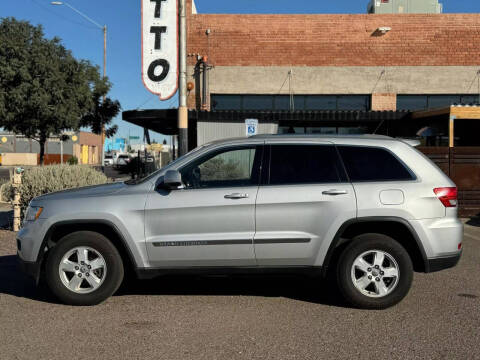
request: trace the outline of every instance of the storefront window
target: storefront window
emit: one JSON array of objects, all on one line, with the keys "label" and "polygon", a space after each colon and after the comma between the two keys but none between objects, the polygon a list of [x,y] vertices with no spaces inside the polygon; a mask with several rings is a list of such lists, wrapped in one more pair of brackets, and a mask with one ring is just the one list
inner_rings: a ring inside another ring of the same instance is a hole
[{"label": "storefront window", "polygon": [[312,134],[331,135],[336,135],[337,133],[337,128],[335,127],[307,127],[306,130],[306,134]]},{"label": "storefront window", "polygon": [[478,104],[480,101],[479,97],[475,95],[397,95],[397,110],[404,110],[413,111],[435,109],[447,107],[456,104]]},{"label": "storefront window", "polygon": [[212,110],[241,110],[242,108],[242,98],[238,96],[234,95],[214,95],[216,96],[212,96],[211,103]]},{"label": "storefront window", "polygon": [[337,99],[338,100],[337,105],[337,110],[359,110],[366,111],[370,109],[370,100],[368,96],[360,96],[355,95],[351,96],[338,96]]},{"label": "storefront window", "polygon": [[428,108],[431,109],[439,108],[448,107],[454,104],[458,104],[461,103],[461,97],[458,95],[440,95],[436,96],[429,96],[428,99]]},{"label": "storefront window", "polygon": [[337,110],[337,96],[308,96],[306,99],[305,110],[319,110],[317,109],[326,110]]},{"label": "storefront window", "polygon": [[426,110],[428,107],[428,101],[427,96],[411,95],[397,95],[397,110],[410,110],[408,111]]},{"label": "storefront window", "polygon": [[212,111],[230,110],[247,111],[251,110],[256,111],[287,111],[291,110],[300,111],[320,111],[322,110],[337,111],[347,110],[366,111],[370,110],[370,95],[293,95],[293,109],[291,106],[291,97],[288,95],[227,95],[215,94],[211,96]]},{"label": "storefront window", "polygon": [[306,134],[329,135],[357,135],[364,134],[368,133],[368,127],[305,127],[283,126],[279,126],[278,134]]},{"label": "storefront window", "polygon": [[243,109],[246,110],[264,110],[273,109],[273,96],[267,96],[263,95],[261,96],[249,95],[245,95],[247,96],[243,96]]}]

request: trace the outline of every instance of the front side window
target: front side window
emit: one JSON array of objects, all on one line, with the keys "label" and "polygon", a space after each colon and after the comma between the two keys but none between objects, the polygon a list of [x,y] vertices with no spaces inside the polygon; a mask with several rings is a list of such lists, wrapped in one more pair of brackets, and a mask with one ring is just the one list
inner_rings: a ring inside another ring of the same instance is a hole
[{"label": "front side window", "polygon": [[351,181],[354,182],[379,181],[399,181],[414,180],[415,176],[408,170],[404,164],[395,157],[392,153],[385,149],[372,147],[350,146],[339,146],[338,148]]},{"label": "front side window", "polygon": [[184,184],[187,189],[221,188],[230,187],[241,187],[258,185],[259,179],[259,171],[261,159],[261,150],[254,146],[218,151],[216,151],[190,163],[180,170]]},{"label": "front side window", "polygon": [[337,183],[345,181],[345,175],[338,158],[338,155],[333,145],[271,145],[269,185],[305,184],[328,183]]}]

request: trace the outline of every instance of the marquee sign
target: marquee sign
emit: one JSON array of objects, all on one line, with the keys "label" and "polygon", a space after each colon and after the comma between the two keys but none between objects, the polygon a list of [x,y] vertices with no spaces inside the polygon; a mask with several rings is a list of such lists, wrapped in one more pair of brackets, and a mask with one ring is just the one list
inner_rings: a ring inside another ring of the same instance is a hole
[{"label": "marquee sign", "polygon": [[178,0],[142,0],[142,79],[145,86],[149,91],[159,96],[161,100],[167,100],[175,94],[178,88]]}]

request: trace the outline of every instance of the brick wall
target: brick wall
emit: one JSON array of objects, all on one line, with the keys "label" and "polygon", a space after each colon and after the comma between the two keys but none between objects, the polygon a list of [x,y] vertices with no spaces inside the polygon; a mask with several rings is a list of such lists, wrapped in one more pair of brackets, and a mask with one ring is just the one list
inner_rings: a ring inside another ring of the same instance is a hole
[{"label": "brick wall", "polygon": [[378,111],[392,110],[396,110],[397,104],[397,96],[396,94],[374,93],[371,98],[371,110]]},{"label": "brick wall", "polygon": [[97,135],[89,132],[79,132],[78,135],[78,143],[82,145],[94,146],[99,147],[101,148],[102,144],[102,139],[101,135]]},{"label": "brick wall", "polygon": [[[198,14],[189,16],[189,32],[188,41],[189,65],[195,64],[196,60],[193,54],[209,55],[210,63],[216,66],[402,66],[446,66],[450,65],[467,66],[475,66],[480,64],[480,14],[452,14],[350,15],[226,15]],[[393,28],[390,32],[381,36],[375,33],[376,28],[385,26]],[[205,31],[211,28],[211,34],[207,37]]]}]

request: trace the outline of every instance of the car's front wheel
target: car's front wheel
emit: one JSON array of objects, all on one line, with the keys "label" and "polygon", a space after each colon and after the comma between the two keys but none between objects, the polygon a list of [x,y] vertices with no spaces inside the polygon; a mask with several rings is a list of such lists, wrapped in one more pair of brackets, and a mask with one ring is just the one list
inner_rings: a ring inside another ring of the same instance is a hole
[{"label": "car's front wheel", "polygon": [[339,288],[346,301],[356,307],[368,309],[383,309],[394,305],[401,301],[409,292],[413,278],[413,266],[409,254],[397,241],[383,234],[363,234],[354,238],[350,244],[345,248],[340,257],[337,266],[337,279]]},{"label": "car's front wheel", "polygon": [[99,304],[115,293],[121,284],[124,274],[122,258],[113,244],[105,237],[99,233],[88,231],[79,231],[65,236],[49,252],[45,269],[46,281],[51,291],[64,303],[71,305],[86,306]]}]

